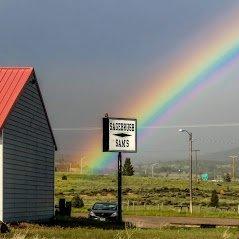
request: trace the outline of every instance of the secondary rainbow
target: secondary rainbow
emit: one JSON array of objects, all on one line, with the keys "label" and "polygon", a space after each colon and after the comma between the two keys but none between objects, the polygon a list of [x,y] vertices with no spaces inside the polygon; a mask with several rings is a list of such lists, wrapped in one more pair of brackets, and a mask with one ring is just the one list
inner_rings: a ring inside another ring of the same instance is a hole
[{"label": "secondary rainbow", "polygon": [[[122,111],[120,116],[124,116],[137,117],[139,130],[138,139],[141,140],[147,138],[144,134],[146,126],[159,125],[166,121],[173,113],[177,109],[189,98],[201,91],[204,87],[218,79],[219,75],[239,59],[239,32],[236,27],[237,23],[234,14],[224,25],[220,23],[220,33],[214,34],[210,34],[217,24],[213,25],[204,32],[207,37],[202,40],[202,34],[192,39],[191,40],[191,46],[187,46],[171,65],[164,73],[155,74],[151,80],[152,84],[145,93],[138,93],[142,96],[136,102]],[[111,153],[101,153],[101,139],[98,137],[95,141],[90,144],[92,149],[96,149],[87,157],[90,170],[102,170],[114,160]],[[180,62],[178,59],[184,59]],[[116,153],[113,157],[116,158]]]}]

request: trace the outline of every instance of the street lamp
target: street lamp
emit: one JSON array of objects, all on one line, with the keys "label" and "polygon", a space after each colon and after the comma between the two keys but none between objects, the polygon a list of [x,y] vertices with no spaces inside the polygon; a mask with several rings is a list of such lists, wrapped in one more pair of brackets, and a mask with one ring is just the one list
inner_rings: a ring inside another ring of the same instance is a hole
[{"label": "street lamp", "polygon": [[188,131],[185,129],[179,129],[179,132],[184,132],[188,134],[189,138],[189,155],[190,167],[189,182],[189,186],[190,202],[190,211],[191,215],[193,211],[192,200],[192,133]]}]

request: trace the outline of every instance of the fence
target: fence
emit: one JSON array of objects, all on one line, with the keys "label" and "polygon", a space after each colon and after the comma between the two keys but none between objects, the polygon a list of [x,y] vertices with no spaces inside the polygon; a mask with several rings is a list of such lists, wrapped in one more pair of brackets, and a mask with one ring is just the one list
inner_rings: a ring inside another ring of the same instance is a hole
[{"label": "fence", "polygon": [[[151,211],[165,212],[168,211],[181,213],[185,213],[189,212],[189,205],[164,205],[163,203],[149,204],[145,202],[140,204],[139,203],[138,201],[131,201],[130,200],[122,202],[122,209],[125,211],[131,211],[135,212],[140,211],[146,211],[144,212]],[[239,204],[236,208],[236,206],[233,207],[229,206],[213,207],[201,205],[194,205],[192,210],[196,213],[206,213],[210,212],[215,213],[221,213],[225,212],[228,213],[239,214]],[[88,208],[92,207],[92,204],[85,204],[85,207]]]},{"label": "fence", "polygon": [[[185,213],[189,212],[189,205],[165,205],[162,203],[157,203],[153,205],[151,204],[144,203],[139,205],[140,204],[136,201],[125,201],[122,206],[123,210],[128,211],[136,211],[134,212],[141,211],[156,211],[161,212],[168,211],[182,213],[186,212]],[[194,205],[193,208],[194,213],[205,213],[207,214],[211,212],[212,214],[219,213],[227,213],[239,214],[239,205],[237,206],[232,206],[234,207],[229,206],[213,207],[201,205]]]}]

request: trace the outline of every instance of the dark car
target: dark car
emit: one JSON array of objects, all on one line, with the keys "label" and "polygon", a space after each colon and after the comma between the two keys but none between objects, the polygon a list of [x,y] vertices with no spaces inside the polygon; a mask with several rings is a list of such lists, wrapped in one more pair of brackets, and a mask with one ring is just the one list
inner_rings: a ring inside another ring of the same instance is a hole
[{"label": "dark car", "polygon": [[90,210],[89,208],[89,218],[101,221],[117,221],[118,213],[117,211],[118,209],[117,203],[101,202],[96,202]]}]

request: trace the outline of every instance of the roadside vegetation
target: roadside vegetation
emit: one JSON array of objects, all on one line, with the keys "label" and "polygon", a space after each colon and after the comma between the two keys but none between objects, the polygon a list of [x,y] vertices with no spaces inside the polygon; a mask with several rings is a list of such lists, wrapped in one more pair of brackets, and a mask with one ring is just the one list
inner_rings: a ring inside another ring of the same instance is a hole
[{"label": "roadside vegetation", "polygon": [[[11,228],[11,232],[6,234],[0,238],[11,239],[70,239],[133,239],[149,238],[160,239],[202,239],[206,238],[215,239],[234,239],[238,238],[239,232],[239,228],[228,228],[224,227],[212,228],[205,228],[191,227],[187,228],[173,227],[165,225],[157,229],[141,229],[126,226],[122,228],[115,226],[105,226],[97,224],[97,222],[90,224],[87,218],[78,217],[86,215],[88,208],[92,206],[95,201],[116,201],[117,187],[117,177],[114,175],[101,176],[91,175],[81,175],[77,173],[62,173],[58,172],[56,175],[56,181],[55,200],[57,205],[60,198],[72,203],[73,218],[67,217],[61,217],[46,225],[31,224],[23,223]],[[239,218],[237,201],[238,199],[239,187],[237,182],[194,182],[193,196],[194,206],[194,211],[193,215],[189,214],[187,209],[189,192],[188,189],[188,181],[184,179],[177,179],[159,178],[132,176],[123,176],[123,196],[124,202],[123,209],[124,215],[169,216],[218,217],[224,217]]]},{"label": "roadside vegetation", "polygon": [[219,228],[215,229],[186,228],[169,227],[157,229],[135,229],[115,230],[110,229],[108,230],[88,228],[72,228],[50,227],[35,226],[31,225],[26,225],[26,228],[17,229],[13,229],[10,234],[6,234],[4,238],[9,239],[47,239],[45,238],[54,239],[66,239],[64,238],[71,239],[143,239],[147,238],[160,239],[202,239],[206,238],[215,239],[236,239],[238,235],[238,230],[236,229]]},{"label": "roadside vegetation", "polygon": [[[123,185],[124,215],[179,216],[191,216],[188,212],[188,201],[189,195],[188,184],[188,180],[182,179],[174,179],[133,176],[123,176]],[[117,177],[114,175],[101,176],[91,175],[81,175],[77,173],[62,173],[58,172],[56,175],[56,204],[60,198],[64,198],[69,201],[78,196],[83,200],[85,206],[82,208],[73,208],[73,213],[86,212],[89,207],[96,201],[116,201],[117,189]],[[228,217],[239,218],[238,209],[238,203],[239,187],[238,182],[214,182],[210,181],[202,182],[193,182],[193,198],[194,212],[193,216],[208,217]],[[63,176],[67,177],[67,180],[62,180]]]}]

